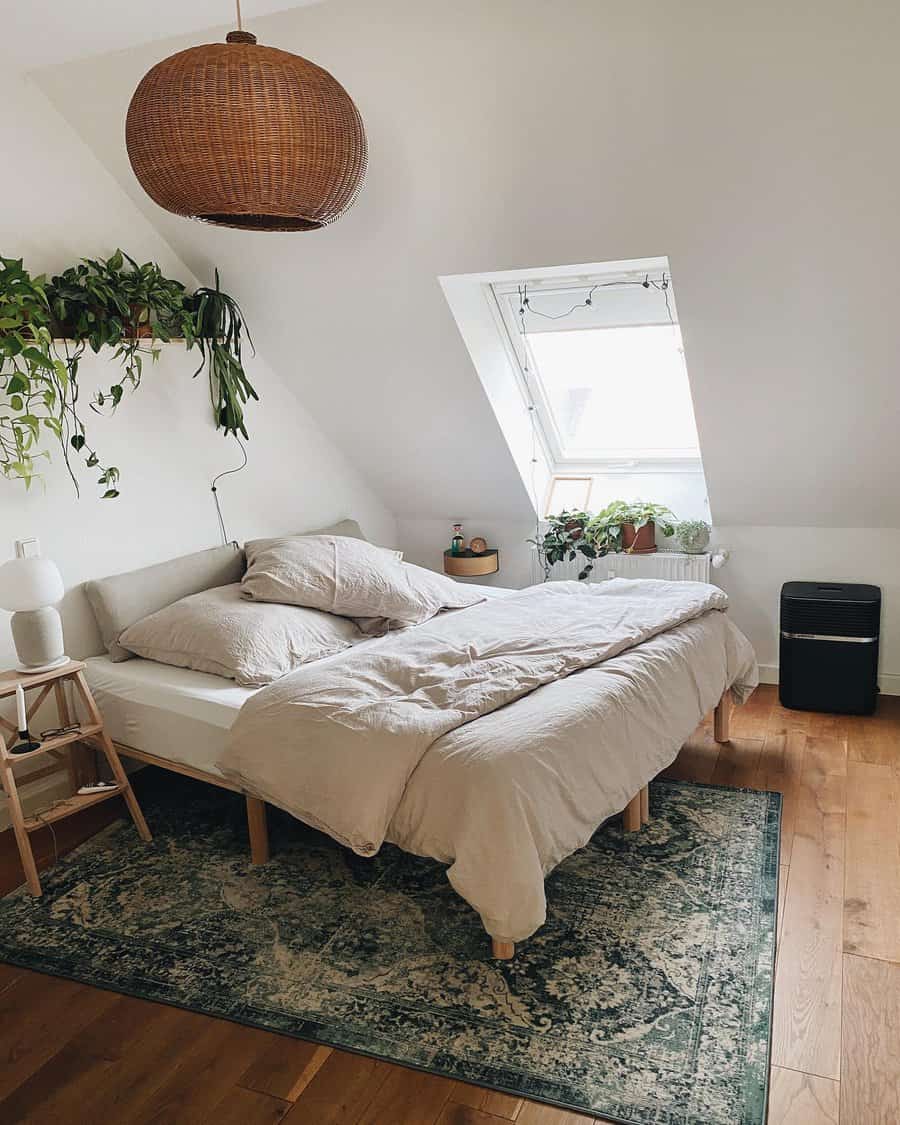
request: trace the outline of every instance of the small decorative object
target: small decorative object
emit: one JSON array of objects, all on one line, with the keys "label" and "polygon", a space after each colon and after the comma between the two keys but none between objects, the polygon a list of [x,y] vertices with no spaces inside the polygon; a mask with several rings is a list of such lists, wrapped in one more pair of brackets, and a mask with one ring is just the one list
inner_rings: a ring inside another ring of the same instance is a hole
[{"label": "small decorative object", "polygon": [[228,33],[225,44],[208,44],[183,50],[155,65],[141,81],[131,100],[126,119],[126,148],[136,177],[151,199],[169,212],[217,225],[251,230],[304,231],[318,229],[340,218],[356,201],[367,169],[367,141],[361,116],[346,90],[324,68],[284,50],[258,45],[255,36],[243,29],[237,0],[237,30]]},{"label": "small decorative object", "polygon": [[710,525],[701,520],[685,520],[676,524],[675,532],[679,545],[684,552],[690,554],[702,554],[709,545],[710,535]]},{"label": "small decorative object", "polygon": [[457,556],[461,555],[465,548],[465,541],[462,532],[462,524],[454,524],[450,550],[452,555]]},{"label": "small decorative object", "polygon": [[473,537],[470,543],[470,550],[473,555],[483,555],[488,549],[486,540],[482,537]]},{"label": "small decorative object", "polygon": [[52,561],[40,557],[15,558],[0,566],[0,607],[13,612],[11,630],[19,660],[18,671],[28,673],[44,672],[65,664],[68,659],[64,652],[61,620],[55,605],[63,597],[64,589],[60,573]]},{"label": "small decorative object", "polygon": [[15,691],[17,720],[16,725],[19,741],[9,748],[9,753],[18,755],[32,752],[40,748],[40,744],[33,739],[29,732],[24,690],[21,684],[16,684]]}]

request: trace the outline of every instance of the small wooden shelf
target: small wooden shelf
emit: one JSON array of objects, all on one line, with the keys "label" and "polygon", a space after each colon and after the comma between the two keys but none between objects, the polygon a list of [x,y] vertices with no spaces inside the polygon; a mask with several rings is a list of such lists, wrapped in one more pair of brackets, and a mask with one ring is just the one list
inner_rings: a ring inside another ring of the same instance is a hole
[{"label": "small wooden shelf", "polygon": [[[114,746],[105,729],[102,717],[84,674],[85,664],[71,660],[61,666],[42,673],[0,672],[0,698],[8,697],[20,685],[25,693],[36,691],[38,697],[29,704],[26,698],[26,719],[30,721],[49,694],[54,693],[61,728],[73,727],[65,683],[69,681],[87,714],[87,720],[80,723],[77,728],[41,742],[36,749],[22,754],[12,754],[9,749],[16,744],[6,740],[4,729],[14,741],[19,736],[15,726],[0,715],[0,784],[8,809],[28,888],[32,895],[41,896],[42,890],[29,835],[45,826],[68,817],[84,809],[117,796],[122,796],[142,840],[149,843],[151,835]],[[25,818],[18,789],[54,771],[54,765],[28,773],[17,781],[14,770],[17,765],[43,755],[66,762],[71,783],[75,790],[96,778],[94,769],[76,761],[72,755],[79,743],[95,743],[106,759],[115,782],[115,786],[95,793],[81,794],[75,793],[42,812]],[[60,752],[69,747],[69,756]]]},{"label": "small wooden shelf", "polygon": [[24,819],[25,830],[29,832],[36,831],[45,826],[58,820],[63,819],[83,809],[106,800],[123,794],[124,790],[122,786],[117,785],[101,792],[89,794],[75,794],[58,803],[46,811]]},{"label": "small wooden shelf", "polygon": [[479,555],[467,550],[455,556],[449,549],[444,551],[444,572],[450,576],[459,577],[478,577],[488,575],[499,571],[499,549],[489,549]]}]

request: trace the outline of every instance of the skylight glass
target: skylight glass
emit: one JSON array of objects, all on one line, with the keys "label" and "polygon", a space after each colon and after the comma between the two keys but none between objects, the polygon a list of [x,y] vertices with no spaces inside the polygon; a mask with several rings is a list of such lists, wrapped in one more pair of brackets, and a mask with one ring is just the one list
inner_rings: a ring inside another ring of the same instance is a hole
[{"label": "skylight glass", "polygon": [[607,458],[699,458],[700,454],[689,384],[678,324],[647,325],[527,332],[527,339],[546,407],[557,434],[562,458],[573,461]]}]

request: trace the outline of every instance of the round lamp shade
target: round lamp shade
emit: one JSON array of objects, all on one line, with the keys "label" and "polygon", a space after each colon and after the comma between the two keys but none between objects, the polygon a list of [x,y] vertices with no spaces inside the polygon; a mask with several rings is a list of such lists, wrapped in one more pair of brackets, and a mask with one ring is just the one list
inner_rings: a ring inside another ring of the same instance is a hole
[{"label": "round lamp shade", "polygon": [[252,33],[230,32],[225,44],[209,44],[184,50],[160,62],[142,79],[130,102],[126,123],[126,145],[134,173],[148,195],[165,210],[218,225],[253,230],[300,231],[317,229],[335,221],[351,207],[359,194],[367,167],[367,143],[361,116],[346,91],[327,71],[290,52],[258,45]]},{"label": "round lamp shade", "polygon": [[58,569],[51,560],[39,557],[13,559],[0,566],[0,607],[13,612],[31,611],[54,605],[62,599],[64,592],[63,582]]}]

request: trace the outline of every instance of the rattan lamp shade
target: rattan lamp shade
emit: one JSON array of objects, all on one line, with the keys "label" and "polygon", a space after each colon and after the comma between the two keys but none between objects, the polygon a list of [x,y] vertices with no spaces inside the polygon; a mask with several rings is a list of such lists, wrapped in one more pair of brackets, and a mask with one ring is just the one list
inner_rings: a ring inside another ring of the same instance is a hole
[{"label": "rattan lamp shade", "polygon": [[227,42],[189,48],[158,63],[141,81],[131,101],[126,120],[126,146],[135,175],[148,195],[165,210],[218,225],[255,230],[301,231],[317,229],[335,221],[351,207],[359,193],[367,167],[367,143],[361,116],[346,91],[327,71],[292,53],[257,44],[254,35],[241,31],[229,33]]}]

